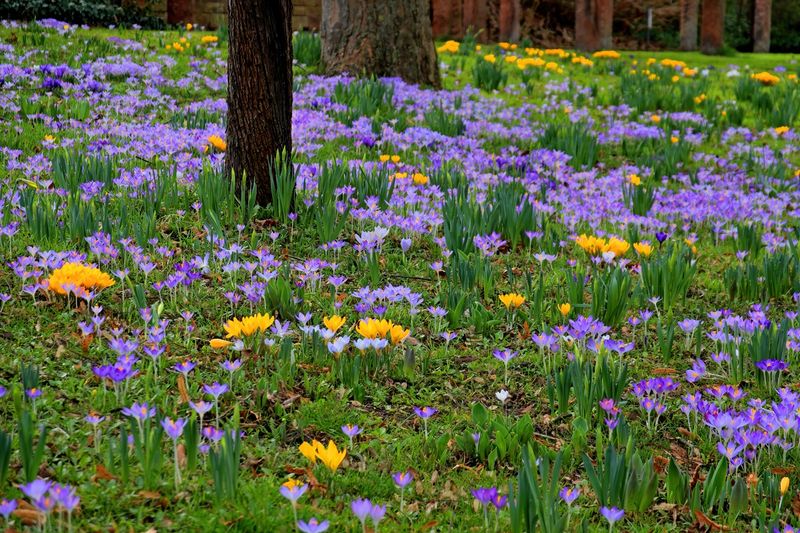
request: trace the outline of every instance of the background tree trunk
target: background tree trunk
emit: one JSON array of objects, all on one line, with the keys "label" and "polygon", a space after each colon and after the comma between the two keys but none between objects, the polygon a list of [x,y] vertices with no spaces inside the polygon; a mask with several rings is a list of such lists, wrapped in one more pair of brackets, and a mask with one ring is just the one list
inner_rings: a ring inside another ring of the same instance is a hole
[{"label": "background tree trunk", "polygon": [[291,0],[272,0],[268,2],[257,0],[229,0],[228,120],[226,133],[227,147],[225,160],[227,172],[234,172],[237,179],[246,171],[248,182],[256,180],[258,204],[264,206],[271,202],[270,169],[277,152],[283,148],[291,154],[292,76],[292,59]]},{"label": "background tree trunk", "polygon": [[613,0],[575,0],[575,48],[581,51],[593,51],[612,48],[613,4]]},{"label": "background tree trunk", "polygon": [[612,37],[613,33],[613,0],[596,0],[597,8],[597,22],[600,42],[599,43],[600,49],[611,50],[613,47]]},{"label": "background tree trunk", "polygon": [[753,38],[753,51],[759,53],[766,53],[770,50],[771,16],[772,0],[755,0],[754,7]]},{"label": "background tree trunk", "polygon": [[379,77],[398,76],[407,82],[436,86],[440,85],[438,63],[432,35],[430,0],[323,0],[321,32],[322,44],[322,61],[327,74],[349,73],[353,75],[374,75]]},{"label": "background tree trunk", "polygon": [[484,42],[487,40],[486,31],[488,20],[488,3],[484,0],[463,0],[463,22],[465,31],[473,34],[480,32],[477,37],[479,41]]},{"label": "background tree trunk", "polygon": [[521,34],[521,0],[500,0],[498,20],[499,34],[500,41],[504,41],[515,42],[519,41]]},{"label": "background tree trunk", "polygon": [[680,49],[686,51],[693,51],[697,49],[698,28],[699,8],[699,0],[681,0],[680,5]]},{"label": "background tree trunk", "polygon": [[177,24],[185,22],[192,22],[193,14],[193,9],[192,0],[167,0],[167,22],[170,24]]},{"label": "background tree trunk", "polygon": [[721,53],[724,43],[724,36],[725,0],[703,0],[702,7],[701,36],[701,52],[705,54],[717,54]]}]

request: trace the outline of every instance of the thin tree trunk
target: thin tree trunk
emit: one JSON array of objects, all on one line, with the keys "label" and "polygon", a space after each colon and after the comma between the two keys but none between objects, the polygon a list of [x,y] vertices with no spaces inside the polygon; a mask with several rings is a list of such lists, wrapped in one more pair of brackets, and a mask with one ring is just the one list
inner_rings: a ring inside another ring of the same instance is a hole
[{"label": "thin tree trunk", "polygon": [[397,76],[410,83],[417,83],[438,87],[440,83],[437,57],[432,35],[430,0],[322,0],[322,60],[326,73],[331,74],[374,75],[380,77]]},{"label": "thin tree trunk", "polygon": [[597,20],[599,39],[599,48],[609,50],[613,48],[612,35],[613,37],[613,0],[596,0],[598,13],[597,16]]},{"label": "thin tree trunk", "polygon": [[246,172],[248,183],[256,182],[258,204],[264,206],[271,202],[270,169],[278,150],[284,150],[291,154],[292,74],[292,59],[291,0],[273,0],[266,2],[255,0],[229,0],[228,118],[226,135],[227,139],[226,169],[238,179]]},{"label": "thin tree trunk", "polygon": [[463,22],[465,31],[474,34],[478,33],[478,40],[484,42],[487,40],[486,31],[488,19],[488,6],[486,0],[463,0]]},{"label": "thin tree trunk", "polygon": [[702,9],[701,32],[701,51],[705,54],[717,54],[721,53],[724,43],[724,36],[725,0],[703,0]]},{"label": "thin tree trunk", "polygon": [[613,10],[613,0],[575,0],[575,48],[581,51],[593,51],[612,48]]},{"label": "thin tree trunk", "polygon": [[521,30],[521,4],[520,0],[500,0],[499,13],[498,17],[499,35],[500,40],[514,42],[519,41]]},{"label": "thin tree trunk", "polygon": [[753,34],[753,51],[759,53],[767,53],[770,49],[771,25],[771,14],[772,0],[755,0],[754,11]]},{"label": "thin tree trunk", "polygon": [[699,9],[699,0],[681,0],[680,7],[680,49],[686,51],[693,51],[697,49]]}]

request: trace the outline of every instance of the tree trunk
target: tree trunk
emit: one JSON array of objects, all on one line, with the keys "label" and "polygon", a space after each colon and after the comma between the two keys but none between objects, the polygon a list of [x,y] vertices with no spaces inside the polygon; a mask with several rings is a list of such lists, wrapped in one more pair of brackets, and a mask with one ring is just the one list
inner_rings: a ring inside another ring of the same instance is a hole
[{"label": "tree trunk", "polygon": [[699,8],[699,0],[681,0],[680,7],[680,49],[686,51],[693,51],[697,49],[698,28]]},{"label": "tree trunk", "polygon": [[432,22],[432,34],[438,37],[447,37],[455,39],[460,39],[463,35],[463,29],[461,26],[461,2],[457,0],[431,0]]},{"label": "tree trunk", "polygon": [[705,54],[717,54],[721,53],[724,43],[724,24],[725,0],[703,0],[702,9],[701,34],[701,52]]},{"label": "tree trunk", "polygon": [[499,32],[499,39],[502,41],[514,42],[519,41],[521,30],[521,4],[520,0],[500,0],[498,20]]},{"label": "tree trunk", "polygon": [[246,173],[248,183],[256,182],[258,204],[264,206],[271,203],[270,168],[278,151],[284,149],[291,154],[292,76],[292,59],[291,0],[272,0],[268,2],[257,0],[229,0],[228,122],[227,131],[226,170],[237,178]]},{"label": "tree trunk", "polygon": [[170,24],[178,24],[186,22],[192,22],[193,18],[193,9],[192,0],[168,0],[166,8],[167,10],[167,22]]},{"label": "tree trunk", "polygon": [[321,33],[322,41],[322,61],[327,74],[374,75],[380,77],[398,76],[407,82],[438,87],[440,83],[437,57],[432,35],[430,0],[323,0]]},{"label": "tree trunk", "polygon": [[753,34],[753,51],[759,53],[765,53],[769,52],[770,48],[771,20],[771,14],[772,0],[755,0],[754,11]]},{"label": "tree trunk", "polygon": [[575,48],[581,51],[594,51],[602,49],[611,49],[613,45],[612,40],[613,14],[613,0],[576,0],[575,7]]},{"label": "tree trunk", "polygon": [[596,0],[597,8],[597,22],[600,41],[599,45],[601,49],[609,50],[613,48],[612,36],[613,34],[613,0]]},{"label": "tree trunk", "polygon": [[488,20],[488,3],[484,0],[463,0],[463,22],[465,31],[474,34],[478,33],[477,37],[479,41],[484,42],[487,40],[486,31]]}]

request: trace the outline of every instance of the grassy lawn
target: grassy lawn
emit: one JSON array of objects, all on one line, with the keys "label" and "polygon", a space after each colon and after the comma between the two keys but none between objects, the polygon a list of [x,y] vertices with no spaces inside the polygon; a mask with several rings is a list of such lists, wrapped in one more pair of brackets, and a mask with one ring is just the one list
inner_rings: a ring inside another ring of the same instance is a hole
[{"label": "grassy lawn", "polygon": [[[227,54],[224,34],[76,28],[47,23],[0,26],[0,339],[0,498],[10,530],[292,531],[314,519],[329,522],[329,531],[450,531],[608,531],[611,507],[625,510],[614,531],[774,530],[796,523],[798,440],[797,321],[800,267],[797,248],[799,69],[792,55],[744,54],[724,58],[677,52],[622,52],[595,58],[562,51],[466,45],[439,52],[443,91],[392,81],[319,76],[318,39],[305,33],[295,36],[294,171],[277,172],[275,196],[297,190],[290,213],[237,196],[224,174]],[[375,516],[359,520],[359,504]]]}]

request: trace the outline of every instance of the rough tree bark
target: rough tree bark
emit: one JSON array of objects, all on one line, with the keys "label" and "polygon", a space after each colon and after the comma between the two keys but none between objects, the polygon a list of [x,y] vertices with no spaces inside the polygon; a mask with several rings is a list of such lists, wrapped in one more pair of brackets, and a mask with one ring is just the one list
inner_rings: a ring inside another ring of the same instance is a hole
[{"label": "rough tree bark", "polygon": [[721,53],[724,43],[724,26],[725,0],[703,0],[702,7],[701,34],[700,38],[701,42],[701,52],[705,54],[717,54]]},{"label": "rough tree bark", "polygon": [[284,149],[291,154],[292,74],[292,57],[291,0],[228,0],[229,16],[228,106],[226,170],[238,177],[246,173],[249,182],[255,181],[257,188],[257,202],[263,206],[271,203],[270,168],[278,151]]},{"label": "rough tree bark", "polygon": [[612,37],[613,15],[613,0],[575,0],[575,47],[581,51],[594,51],[602,49],[609,49],[613,47]]},{"label": "rough tree bark", "polygon": [[680,49],[686,51],[693,51],[697,49],[699,9],[699,0],[681,0],[680,7]]},{"label": "rough tree bark", "polygon": [[755,0],[754,11],[753,34],[753,51],[759,53],[766,53],[770,51],[771,17],[772,0]]},{"label": "rough tree bark", "polygon": [[322,61],[327,74],[349,73],[354,75],[397,76],[408,82],[434,86],[440,86],[438,63],[432,35],[430,0],[323,0],[321,32],[322,44]]}]

